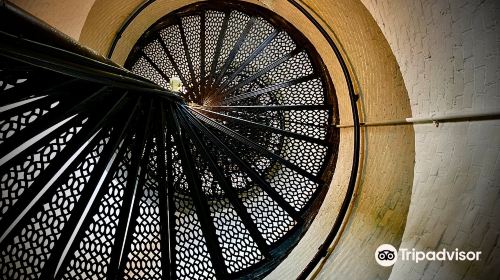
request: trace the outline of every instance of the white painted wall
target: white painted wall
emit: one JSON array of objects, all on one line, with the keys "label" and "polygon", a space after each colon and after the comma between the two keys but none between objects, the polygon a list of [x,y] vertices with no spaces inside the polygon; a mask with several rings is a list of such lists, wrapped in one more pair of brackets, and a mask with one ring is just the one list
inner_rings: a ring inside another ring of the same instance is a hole
[{"label": "white painted wall", "polygon": [[[466,262],[451,262],[395,263],[390,279],[500,279],[499,251],[500,215],[500,120],[470,122],[444,123],[437,128],[431,125],[415,125],[416,164],[411,203],[401,247],[425,250],[443,249],[482,250],[482,260],[476,263]],[[408,92],[414,117],[442,114],[493,111],[500,112],[500,2],[493,0],[471,1],[465,0],[362,0],[377,22],[388,41],[400,67]]]}]

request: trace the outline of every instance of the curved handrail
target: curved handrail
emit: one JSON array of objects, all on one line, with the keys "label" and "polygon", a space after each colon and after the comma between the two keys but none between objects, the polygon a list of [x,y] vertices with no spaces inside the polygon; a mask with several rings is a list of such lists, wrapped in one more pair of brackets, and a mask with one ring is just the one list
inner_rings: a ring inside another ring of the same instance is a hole
[{"label": "curved handrail", "polygon": [[306,279],[320,261],[327,253],[329,247],[340,229],[349,208],[350,203],[353,196],[356,184],[359,165],[360,143],[360,128],[358,111],[356,103],[358,97],[355,93],[353,83],[346,63],[340,51],[328,33],[312,15],[302,6],[294,0],[287,0],[309,19],[322,34],[334,52],[340,64],[347,83],[351,104],[351,107],[354,127],[354,145],[353,160],[350,178],[346,194],[338,215],[327,237],[313,258],[302,272],[297,279]]},{"label": "curved handrail", "polygon": [[112,44],[108,52],[107,56],[110,60],[115,49],[119,39],[120,39],[123,33],[134,19],[148,6],[156,0],[145,0],[142,4],[137,7],[127,18],[118,31],[113,39]]},{"label": "curved handrail", "polygon": [[0,15],[3,20],[0,23],[0,45],[1,55],[30,64],[41,65],[45,68],[74,77],[132,90],[157,94],[179,102],[183,101],[178,96],[146,79],[131,72],[108,59],[99,55],[75,41],[9,2],[5,0],[0,6]]}]

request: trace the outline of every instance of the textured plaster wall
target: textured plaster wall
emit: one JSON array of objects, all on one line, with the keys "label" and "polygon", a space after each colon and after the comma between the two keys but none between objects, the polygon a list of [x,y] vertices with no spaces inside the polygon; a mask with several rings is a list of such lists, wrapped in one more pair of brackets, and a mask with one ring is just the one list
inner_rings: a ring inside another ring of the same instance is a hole
[{"label": "textured plaster wall", "polygon": [[93,6],[95,0],[11,0],[11,2],[39,18],[76,40],[78,40],[86,19],[92,6]]},{"label": "textured plaster wall", "polygon": [[[390,279],[500,279],[499,250],[500,216],[500,120],[443,123],[437,128],[431,125],[415,125],[416,159],[411,205],[401,246],[423,250],[439,250],[443,248],[482,251],[481,262],[449,262],[395,263]],[[388,41],[399,65],[407,88],[414,116],[444,115],[454,113],[500,111],[500,15],[500,2],[493,0],[476,1],[458,0],[435,0],[423,1],[401,0],[362,0],[377,22]]]}]

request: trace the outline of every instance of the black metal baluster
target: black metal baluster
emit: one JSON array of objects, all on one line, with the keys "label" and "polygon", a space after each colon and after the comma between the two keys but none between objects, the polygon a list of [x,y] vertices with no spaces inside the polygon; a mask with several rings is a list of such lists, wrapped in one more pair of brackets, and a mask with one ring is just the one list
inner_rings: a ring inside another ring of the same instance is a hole
[{"label": "black metal baluster", "polygon": [[[147,140],[148,141],[145,147],[143,157],[137,182],[137,189],[135,195],[131,204],[132,209],[127,224],[127,228],[123,240],[121,261],[118,269],[118,273],[115,279],[123,279],[125,275],[125,271],[129,253],[131,249],[131,245],[133,241],[133,235],[137,225],[137,220],[140,214],[139,204],[143,195],[143,187],[146,182],[146,178],[148,166],[152,149],[153,140],[152,138]],[[114,264],[113,263],[113,255],[112,257],[110,265]]]},{"label": "black metal baluster", "polygon": [[[73,170],[85,157],[99,138],[94,134],[104,127],[108,126],[110,121],[110,115],[116,115],[118,109],[124,106],[125,93],[111,108],[111,110],[105,112],[101,118],[97,118],[85,128],[69,143],[67,147],[56,156],[48,167],[38,176],[36,180],[23,194],[20,198],[4,215],[0,227],[0,237],[6,236],[0,239],[0,247],[15,234],[17,234],[21,227],[25,225],[25,220],[32,217],[27,214],[34,209],[38,209],[40,203],[44,202],[46,197],[53,194],[52,191],[62,183]],[[64,171],[51,185],[48,189],[44,191],[45,185],[53,178],[87,141],[92,138],[93,141],[87,145],[85,149],[79,153],[77,157],[66,167]],[[29,204],[33,205],[28,209]],[[10,227],[12,229],[7,232]]]},{"label": "black metal baluster", "polygon": [[319,104],[321,105],[243,105],[221,106],[200,106],[206,108],[216,108],[217,110],[230,111],[291,111],[289,110],[298,111],[329,110],[331,109],[331,105]]},{"label": "black metal baluster", "polygon": [[[64,270],[71,259],[67,256],[74,252],[79,244],[78,242],[84,234],[84,230],[92,218],[94,212],[99,206],[98,204],[105,192],[107,184],[111,181],[114,170],[119,162],[118,158],[122,156],[126,149],[126,143],[123,143],[116,155],[115,160],[111,163],[113,156],[116,150],[122,142],[124,137],[130,128],[133,118],[136,116],[139,100],[132,109],[130,113],[126,111],[122,112],[121,117],[128,117],[123,125],[114,128],[109,142],[99,159],[91,174],[90,180],[82,192],[79,200],[72,211],[71,216],[64,228],[69,230],[64,230],[52,251],[51,257],[43,269],[40,279],[59,279],[63,276]],[[106,174],[96,197],[92,200],[93,193],[98,189],[103,174]],[[106,173],[106,168],[110,165],[108,172]],[[88,207],[90,207],[89,211],[84,215]],[[82,219],[84,220],[78,228],[78,226]]]},{"label": "black metal baluster", "polygon": [[160,35],[158,35],[156,41],[157,39],[160,43],[167,57],[171,63],[172,66],[178,75],[184,86],[189,89],[189,85],[186,79],[180,69],[173,56]]},{"label": "black metal baluster", "polygon": [[187,146],[186,148],[187,141],[175,114],[182,114],[182,112],[177,109],[174,115],[174,110],[171,111],[173,122],[175,129],[174,137],[179,153],[181,156],[181,161],[186,177],[195,208],[201,227],[211,259],[213,268],[218,279],[227,279],[227,270],[221,248],[217,238],[216,229],[214,225],[213,219],[210,214],[210,209],[206,198],[202,190],[199,175],[192,163],[193,161],[192,157],[189,153]]},{"label": "black metal baluster", "polygon": [[158,143],[157,148],[158,171],[157,173],[158,177],[160,217],[160,239],[162,275],[162,279],[175,279],[175,225],[175,205],[173,199],[174,193],[172,173],[171,144],[170,146],[170,129],[166,122],[163,102],[160,102],[160,108],[158,112],[158,125],[156,138]]},{"label": "black metal baluster", "polygon": [[[247,162],[242,159],[233,151],[226,145],[215,135],[208,129],[203,125],[199,126],[205,134],[210,138],[212,143],[220,148],[227,155],[233,159],[242,169],[246,173],[251,177],[253,181],[263,189],[274,201],[294,219],[299,222],[301,221],[301,218],[297,211],[274,189],[270,185],[264,178],[254,170],[251,167]],[[183,110],[190,116],[191,121],[197,121],[196,117],[188,110]]]},{"label": "black metal baluster", "polygon": [[267,126],[262,124],[247,120],[227,115],[208,110],[199,107],[197,108],[192,108],[198,111],[202,111],[207,113],[208,115],[212,115],[218,117],[216,118],[221,118],[228,119],[242,123],[253,127],[270,131],[286,136],[316,144],[324,146],[328,146],[329,144],[327,141],[320,139],[293,132],[288,131],[273,127]]},{"label": "black metal baluster", "polygon": [[281,82],[276,84],[255,90],[243,93],[226,99],[222,101],[222,104],[227,104],[248,98],[256,97],[266,93],[270,92],[295,85],[315,79],[317,76],[313,74],[302,77],[288,81]]},{"label": "black metal baluster", "polygon": [[[174,198],[176,186],[174,186],[173,156],[172,152],[173,150],[173,145],[172,141],[174,128],[173,129],[172,122],[174,120],[166,121],[163,119],[164,124],[167,129],[166,137],[167,159],[168,166],[167,167],[167,191],[168,196],[167,200],[169,207],[168,219],[169,223],[168,228],[170,236],[169,244],[170,254],[171,268],[172,268],[171,272],[172,280],[176,278],[176,268],[177,264],[176,247],[177,240],[176,239],[176,217],[175,213],[176,209]],[[173,113],[168,113],[169,118],[173,117]],[[169,107],[170,111],[173,108]]]},{"label": "black metal baluster", "polygon": [[192,90],[188,93],[189,98],[187,99],[191,100],[195,100],[197,95],[198,94],[199,94],[198,82],[195,75],[193,65],[192,59],[190,54],[188,45],[184,29],[182,22],[180,18],[177,18],[177,24],[179,27],[181,38],[181,39],[185,53],[185,55],[188,65],[189,72],[191,77]]},{"label": "black metal baluster", "polygon": [[246,25],[244,29],[240,35],[237,41],[230,52],[227,58],[214,83],[215,86],[218,85],[228,69],[242,45],[249,33],[252,27],[254,26],[256,19],[255,17],[251,17],[251,18]]},{"label": "black metal baluster", "polygon": [[166,84],[169,84],[170,79],[171,78],[167,76],[164,71],[162,71],[154,61],[150,58],[148,54],[141,49],[141,51],[145,60],[147,61],[149,65],[151,65],[158,74],[165,80]]},{"label": "black metal baluster", "polygon": [[262,69],[258,71],[251,76],[242,81],[230,88],[224,91],[225,96],[226,95],[230,95],[237,90],[245,85],[246,85],[254,81],[271,70],[275,68],[287,60],[301,52],[301,48],[297,48],[280,58],[276,60]]},{"label": "black metal baluster", "polygon": [[220,54],[224,40],[225,36],[228,26],[230,16],[230,12],[225,12],[225,16],[223,22],[219,35],[217,44],[216,49],[214,53],[211,66],[211,70],[208,82],[209,83],[213,85],[216,73],[216,69],[218,64]]},{"label": "black metal baluster", "polygon": [[[264,109],[265,106],[257,105],[255,106],[199,106],[199,107],[208,109],[230,112],[230,115],[235,114],[239,116],[257,117],[259,120],[266,121],[271,121],[275,116],[266,116],[264,112],[281,112],[293,110],[293,111],[311,111],[318,110],[325,111],[328,115],[331,110],[327,106],[329,105],[294,105],[272,106],[267,106],[269,110]],[[284,127],[285,122],[292,126],[296,124],[313,128],[317,128],[326,133],[329,128],[334,126],[330,122],[326,120],[321,124],[315,124],[308,122],[301,121],[289,119],[280,118],[280,127]],[[272,108],[274,107],[279,107],[282,109]],[[298,110],[292,108],[303,108]]]},{"label": "black metal baluster", "polygon": [[204,93],[206,89],[206,78],[207,80],[205,68],[206,50],[206,36],[205,32],[206,28],[206,16],[205,12],[201,12],[200,14],[201,18],[200,27],[200,60],[201,58],[200,65],[200,76],[199,83],[200,89],[199,87],[200,93],[197,97],[196,102],[200,102],[200,98]]},{"label": "black metal baluster", "polygon": [[199,113],[195,111],[194,112],[199,119],[218,130],[242,143],[247,146],[261,153],[266,155],[271,158],[278,161],[292,170],[314,182],[319,183],[323,183],[320,178],[316,175],[312,174],[300,167],[278,155],[270,151],[258,144],[244,136],[222,124],[218,123]]},{"label": "black metal baluster", "polygon": [[[136,220],[139,213],[139,202],[142,196],[142,187],[145,181],[147,166],[151,149],[152,139],[149,138],[150,132],[150,125],[153,112],[153,100],[151,100],[148,109],[145,123],[139,122],[138,132],[134,141],[134,146],[132,153],[131,163],[129,166],[126,185],[123,196],[121,210],[119,214],[118,225],[116,229],[116,233],[112,249],[110,262],[108,268],[107,275],[107,279],[123,279],[124,268],[130,247],[131,240],[136,223]],[[139,129],[142,125],[143,129]]]},{"label": "black metal baluster", "polygon": [[201,151],[204,158],[208,163],[210,169],[219,183],[221,188],[241,219],[246,228],[249,232],[253,240],[257,245],[259,249],[266,258],[270,256],[269,248],[253,220],[235,191],[232,185],[231,180],[224,175],[224,171],[217,165],[216,161],[206,148],[194,129],[190,127],[191,124],[200,129],[199,127],[200,123],[190,121],[183,116],[183,114],[179,114],[182,119],[184,119],[183,126],[188,133],[199,151]]},{"label": "black metal baluster", "polygon": [[221,85],[219,88],[222,91],[233,81],[235,77],[241,73],[262,51],[270,44],[279,33],[281,31],[277,30],[274,30],[253,52],[246,58],[244,62],[242,62],[240,66],[233,72],[231,74]]}]

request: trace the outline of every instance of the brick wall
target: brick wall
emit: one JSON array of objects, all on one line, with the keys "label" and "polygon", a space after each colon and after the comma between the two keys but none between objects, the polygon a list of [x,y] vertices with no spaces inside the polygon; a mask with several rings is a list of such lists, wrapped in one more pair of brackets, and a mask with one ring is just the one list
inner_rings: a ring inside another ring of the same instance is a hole
[{"label": "brick wall", "polygon": [[[414,134],[412,126],[382,126],[362,129],[361,163],[356,196],[353,202],[350,216],[343,233],[337,240],[332,255],[324,261],[321,269],[317,275],[317,279],[388,279],[390,270],[377,265],[374,259],[374,251],[382,242],[400,244],[410,200],[414,165]],[[332,28],[333,36],[344,51],[356,82],[356,90],[359,94],[358,108],[361,114],[361,120],[366,122],[388,120],[411,117],[410,104],[403,80],[395,58],[387,41],[368,11],[360,1],[344,0],[327,1],[309,0],[303,2],[307,5]],[[348,134],[350,129],[343,129],[341,134]],[[325,221],[325,226],[329,227],[333,221]]]},{"label": "brick wall", "polygon": [[[393,269],[390,279],[500,279],[499,257],[500,209],[500,121],[487,121],[444,123],[437,128],[431,125],[415,125],[416,160],[411,205],[401,246],[425,250],[442,249],[482,250],[482,259],[479,263],[461,262],[397,263]],[[500,111],[499,67],[500,53],[500,3],[494,0],[478,1],[435,0],[427,1],[395,0],[362,0],[377,22],[388,41],[398,62],[409,94],[413,116],[424,116],[465,112]]]}]

